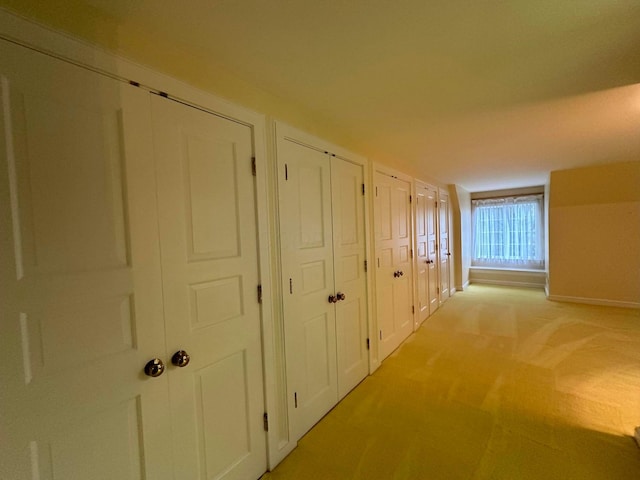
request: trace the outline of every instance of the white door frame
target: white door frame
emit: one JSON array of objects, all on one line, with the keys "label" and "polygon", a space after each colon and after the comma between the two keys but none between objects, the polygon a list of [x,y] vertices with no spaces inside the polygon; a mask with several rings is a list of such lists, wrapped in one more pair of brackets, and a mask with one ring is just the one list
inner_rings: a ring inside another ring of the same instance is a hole
[{"label": "white door frame", "polygon": [[278,312],[275,300],[278,293],[273,287],[273,256],[269,246],[274,236],[273,190],[270,186],[269,162],[267,158],[265,116],[221,99],[208,92],[200,90],[181,81],[107,52],[63,33],[59,33],[24,19],[0,7],[0,38],[28,47],[46,54],[125,82],[131,80],[139,83],[141,88],[156,92],[168,92],[171,98],[246,125],[252,129],[256,170],[257,223],[259,238],[259,256],[260,284],[262,288],[262,309],[261,316],[263,340],[263,355],[265,390],[265,410],[268,414],[270,427],[267,434],[268,452],[268,465],[270,469],[279,463],[296,445],[291,445],[282,426],[286,424],[286,410],[281,410],[280,396],[278,379],[281,367],[277,346],[278,337],[273,319]]}]

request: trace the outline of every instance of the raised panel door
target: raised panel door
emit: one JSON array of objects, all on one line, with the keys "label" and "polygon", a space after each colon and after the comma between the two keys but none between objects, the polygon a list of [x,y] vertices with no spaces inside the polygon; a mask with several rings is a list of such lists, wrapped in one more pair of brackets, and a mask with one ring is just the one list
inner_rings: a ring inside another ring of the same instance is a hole
[{"label": "raised panel door", "polygon": [[0,41],[0,62],[2,115],[0,121],[0,232],[2,301],[0,305],[0,375],[2,386],[0,397],[0,477],[10,479],[92,480],[101,479],[172,479],[169,438],[167,377],[147,378],[142,371],[146,362],[165,353],[154,177],[149,112],[149,95],[142,90],[28,50]]},{"label": "raised panel door", "polygon": [[331,157],[332,206],[335,284],[336,292],[345,296],[335,304],[336,327],[338,396],[342,398],[368,374],[368,354],[366,340],[368,333],[367,310],[367,284],[365,268],[366,251],[365,244],[364,196],[362,188],[364,181],[363,166],[339,158]]},{"label": "raised panel door", "polygon": [[416,234],[416,264],[417,296],[417,325],[421,324],[429,315],[429,273],[428,238],[428,188],[423,184],[416,182],[416,204],[415,208],[416,216],[415,230]]},{"label": "raised panel door", "polygon": [[450,262],[449,227],[449,199],[447,194],[440,192],[439,199],[439,221],[438,225],[439,231],[439,245],[440,263],[439,267],[440,287],[440,302],[446,301],[450,295]]},{"label": "raised panel door", "polygon": [[329,296],[334,294],[334,276],[330,157],[311,148],[283,139],[278,145],[279,201],[284,309],[284,320],[288,401],[291,436],[298,439],[337,403],[338,397],[336,337],[336,321],[334,304],[328,301]]},{"label": "raised panel door", "polygon": [[376,275],[376,301],[380,354],[381,360],[387,357],[413,331],[412,312],[412,277],[410,195],[410,183],[376,171],[375,178],[375,221]]},{"label": "raised panel door", "polygon": [[439,305],[438,298],[438,271],[437,228],[437,194],[435,188],[428,187],[426,193],[426,219],[427,233],[426,237],[427,241],[428,276],[428,287],[429,315],[433,314]]},{"label": "raised panel door", "polygon": [[266,440],[262,422],[264,412],[260,310],[257,297],[258,269],[254,179],[252,175],[252,133],[250,127],[159,97],[152,97],[152,109],[158,192],[159,222],[167,348],[167,357],[183,349],[191,358],[186,367],[168,365],[171,408],[173,452],[176,479],[186,480],[258,478],[266,469]]}]

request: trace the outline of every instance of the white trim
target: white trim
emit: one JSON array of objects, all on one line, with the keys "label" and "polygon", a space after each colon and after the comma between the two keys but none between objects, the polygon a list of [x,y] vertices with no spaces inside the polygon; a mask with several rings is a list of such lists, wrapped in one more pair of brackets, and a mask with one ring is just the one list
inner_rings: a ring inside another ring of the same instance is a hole
[{"label": "white trim", "polygon": [[388,176],[394,177],[408,182],[412,185],[415,179],[411,176],[400,171],[377,162],[373,162],[373,173],[378,172]]},{"label": "white trim", "polygon": [[[269,414],[270,425],[280,424],[282,414],[277,408],[277,352],[274,347],[274,314],[278,313],[272,281],[272,267],[275,260],[269,250],[274,225],[270,210],[268,160],[265,142],[265,116],[196,88],[184,82],[107,52],[87,43],[17,16],[0,7],[0,41],[10,41],[39,52],[104,74],[122,81],[133,80],[151,90],[168,92],[172,98],[206,110],[213,114],[218,115],[248,126],[252,129],[256,161],[256,191],[260,276],[259,280],[263,290],[263,301],[261,314],[263,339],[263,357],[265,400],[265,409]],[[295,443],[283,445],[277,442],[277,429],[269,428],[267,465],[271,469],[295,447]]]},{"label": "white trim", "polygon": [[629,308],[640,309],[640,302],[633,302],[605,299],[601,299],[582,297],[578,297],[558,295],[547,295],[547,299],[552,301],[576,303],[594,305]]},{"label": "white trim", "polygon": [[541,284],[529,282],[523,282],[500,280],[492,280],[480,279],[471,281],[471,284],[482,284],[504,286],[523,287],[530,288],[543,289],[543,285]]}]

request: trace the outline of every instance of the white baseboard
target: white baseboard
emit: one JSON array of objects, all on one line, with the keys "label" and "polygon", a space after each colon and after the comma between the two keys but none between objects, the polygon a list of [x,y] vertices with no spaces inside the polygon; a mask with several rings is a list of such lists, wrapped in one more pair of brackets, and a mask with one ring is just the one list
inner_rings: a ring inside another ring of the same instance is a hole
[{"label": "white baseboard", "polygon": [[547,295],[547,299],[553,301],[576,303],[595,305],[640,309],[640,303],[605,299],[600,299],[583,297],[579,297],[556,295]]},{"label": "white baseboard", "polygon": [[475,279],[470,283],[477,284],[482,284],[502,286],[509,286],[518,287],[535,288],[540,289],[544,287],[538,283],[512,281],[500,280]]}]

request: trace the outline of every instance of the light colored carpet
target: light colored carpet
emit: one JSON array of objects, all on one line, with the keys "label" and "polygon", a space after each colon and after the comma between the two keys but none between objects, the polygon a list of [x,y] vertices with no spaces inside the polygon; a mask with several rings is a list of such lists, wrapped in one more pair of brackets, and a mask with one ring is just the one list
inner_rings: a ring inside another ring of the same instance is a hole
[{"label": "light colored carpet", "polygon": [[640,450],[632,438],[635,426],[640,425],[640,311],[636,310],[549,302],[539,290],[474,285],[451,298],[374,373],[359,385],[300,441],[298,447],[271,473],[264,474],[263,479],[315,479],[542,480],[640,480]]}]

